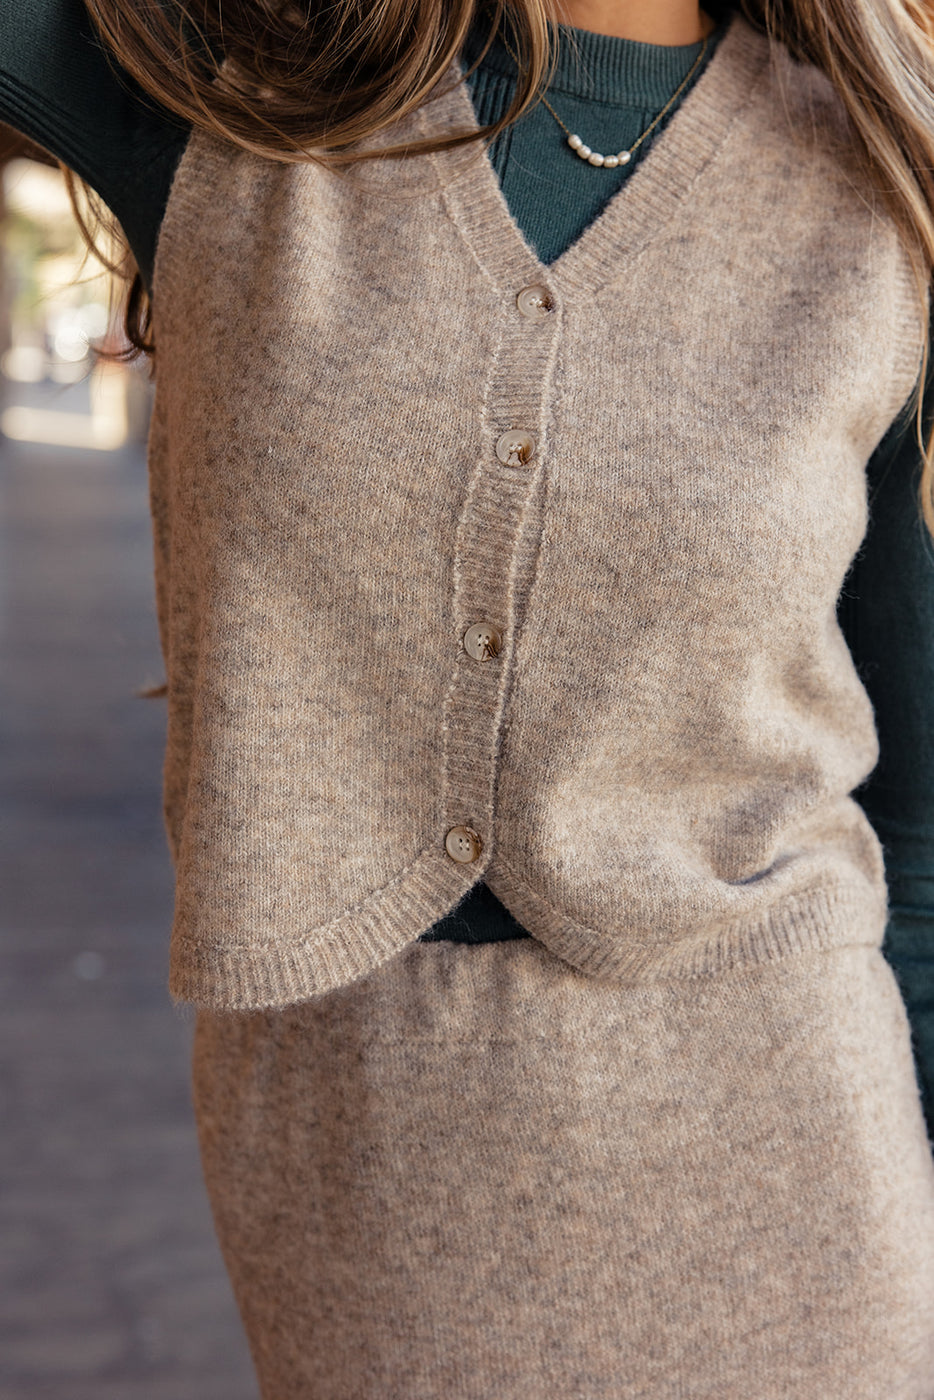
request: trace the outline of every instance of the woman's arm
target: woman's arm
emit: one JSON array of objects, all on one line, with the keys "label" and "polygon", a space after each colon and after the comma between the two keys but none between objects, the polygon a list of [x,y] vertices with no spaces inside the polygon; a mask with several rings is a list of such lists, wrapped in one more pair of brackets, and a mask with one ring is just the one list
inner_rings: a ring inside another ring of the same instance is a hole
[{"label": "woman's arm", "polygon": [[188,138],[188,128],[145,96],[133,80],[108,57],[95,36],[81,0],[0,0],[0,120],[20,131],[69,166],[99,193],[120,221],[148,287],[157,237],[174,171]]},{"label": "woman's arm", "polygon": [[[880,744],[880,762],[856,795],[883,844],[890,895],[890,915],[883,952],[896,973],[909,1014],[917,1069],[929,1133],[934,1143],[934,545],[920,519],[916,499],[921,461],[912,418],[905,414],[887,434],[868,467],[870,518],[865,542],[845,585],[838,610],[842,627],[864,685],[874,705]],[[934,370],[926,391],[927,428],[934,416]]]}]

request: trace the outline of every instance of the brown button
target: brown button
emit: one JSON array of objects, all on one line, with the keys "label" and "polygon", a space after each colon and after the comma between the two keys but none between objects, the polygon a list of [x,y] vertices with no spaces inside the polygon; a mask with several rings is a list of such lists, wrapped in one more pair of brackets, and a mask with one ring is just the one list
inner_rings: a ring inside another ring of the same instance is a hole
[{"label": "brown button", "polygon": [[554,309],[554,300],[548,289],[541,285],[536,284],[523,288],[516,297],[516,302],[519,312],[531,320],[538,321],[546,319]]},{"label": "brown button", "polygon": [[503,464],[512,467],[524,466],[532,456],[535,450],[535,441],[531,434],[522,430],[509,430],[500,436],[496,445],[496,455]]},{"label": "brown button", "polygon": [[475,862],[481,854],[482,844],[479,834],[470,827],[458,825],[453,827],[447,832],[445,840],[445,848],[448,854],[455,862],[465,864]]},{"label": "brown button", "polygon": [[463,642],[465,651],[476,661],[485,661],[498,655],[502,647],[502,635],[497,627],[489,623],[478,623],[471,626],[464,635]]}]

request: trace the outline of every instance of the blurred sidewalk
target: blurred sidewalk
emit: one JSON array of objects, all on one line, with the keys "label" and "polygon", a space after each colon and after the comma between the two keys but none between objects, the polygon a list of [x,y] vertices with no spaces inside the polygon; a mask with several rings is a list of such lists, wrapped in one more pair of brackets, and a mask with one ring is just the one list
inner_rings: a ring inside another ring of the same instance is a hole
[{"label": "blurred sidewalk", "polygon": [[153,609],[151,552],[143,448],[96,451],[5,441],[0,443],[0,1236],[0,1395],[3,1400],[257,1400],[252,1369],[212,1229],[199,1169],[187,1078],[191,1015],[173,1008],[165,988],[172,885],[159,804],[165,702],[134,698],[136,689],[162,681]]}]

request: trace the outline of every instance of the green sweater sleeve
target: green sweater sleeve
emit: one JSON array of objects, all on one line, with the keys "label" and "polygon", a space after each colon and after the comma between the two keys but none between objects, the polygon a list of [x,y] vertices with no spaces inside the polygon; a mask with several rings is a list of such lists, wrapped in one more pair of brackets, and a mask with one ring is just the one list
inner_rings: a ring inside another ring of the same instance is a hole
[{"label": "green sweater sleeve", "polygon": [[[870,513],[866,536],[846,582],[839,604],[840,620],[860,676],[874,707],[880,747],[880,763],[856,794],[883,845],[890,897],[890,916],[883,949],[901,987],[911,1025],[915,1061],[929,1133],[934,1142],[934,670],[934,545],[919,515],[916,496],[922,461],[912,416],[903,414],[880,445],[868,467]],[[928,430],[934,413],[934,371],[926,388]]]},{"label": "green sweater sleeve", "polygon": [[103,197],[120,221],[148,287],[150,283],[157,235],[173,175],[190,130],[150,100],[125,72],[110,60],[94,35],[82,0],[0,0],[0,119],[32,139],[80,175]]}]

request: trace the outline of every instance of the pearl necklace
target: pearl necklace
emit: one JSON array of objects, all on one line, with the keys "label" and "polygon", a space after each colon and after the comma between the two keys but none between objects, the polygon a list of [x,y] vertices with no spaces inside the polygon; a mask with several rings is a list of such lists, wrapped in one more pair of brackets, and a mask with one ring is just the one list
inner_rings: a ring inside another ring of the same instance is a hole
[{"label": "pearl necklace", "polygon": [[[583,160],[593,166],[611,168],[628,164],[637,150],[671,108],[690,81],[703,59],[708,46],[709,36],[707,34],[695,61],[688,73],[668,102],[646,129],[629,148],[607,156],[594,151],[584,143],[580,136],[570,131],[547,101],[542,94],[541,100],[552,115],[568,136],[567,145]],[[519,60],[501,33],[500,38],[519,69]]]}]

